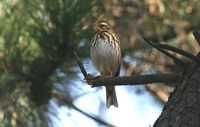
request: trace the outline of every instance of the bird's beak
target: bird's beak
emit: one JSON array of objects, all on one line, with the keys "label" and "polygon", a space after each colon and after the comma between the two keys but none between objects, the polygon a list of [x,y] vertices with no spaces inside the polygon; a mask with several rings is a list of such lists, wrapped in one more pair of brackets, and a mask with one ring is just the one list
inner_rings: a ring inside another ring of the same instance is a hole
[{"label": "bird's beak", "polygon": [[90,23],[90,25],[92,25],[94,29],[95,32],[98,31],[97,26],[97,24],[95,23]]},{"label": "bird's beak", "polygon": [[93,25],[91,26],[96,27],[96,23],[90,23],[90,25]]}]

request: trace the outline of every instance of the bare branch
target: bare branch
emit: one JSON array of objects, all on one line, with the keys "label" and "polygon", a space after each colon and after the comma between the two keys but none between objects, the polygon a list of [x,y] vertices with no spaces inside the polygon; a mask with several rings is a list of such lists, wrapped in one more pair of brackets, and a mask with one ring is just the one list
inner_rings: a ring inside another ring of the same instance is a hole
[{"label": "bare branch", "polygon": [[146,38],[143,36],[144,40],[154,47],[155,48],[169,57],[173,59],[175,63],[184,68],[188,67],[187,66],[187,64],[186,64],[182,61],[176,57],[166,51],[159,47],[151,41]]},{"label": "bare branch", "polygon": [[114,127],[115,126],[110,124],[106,122],[105,122],[96,116],[93,115],[93,116],[87,113],[80,109],[72,103],[72,101],[67,99],[61,95],[54,93],[52,93],[52,96],[56,98],[58,100],[60,101],[58,102],[63,102],[65,104],[69,107],[72,108],[77,111],[85,115],[90,118],[99,123],[110,127]]},{"label": "bare branch", "polygon": [[84,77],[87,81],[88,84],[91,85],[92,85],[93,80],[95,80],[99,78],[100,77],[92,77],[89,73],[88,75],[81,61],[76,53],[77,52],[74,52],[76,59],[80,69],[81,69],[81,71]]},{"label": "bare branch", "polygon": [[156,46],[160,47],[160,48],[169,50],[180,54],[193,60],[199,63],[200,63],[200,58],[198,58],[198,57],[191,54],[187,52],[177,48],[173,47],[169,45],[161,44],[156,44]]},{"label": "bare branch", "polygon": [[77,61],[78,64],[80,68],[82,73],[87,81],[87,83],[93,87],[103,86],[107,86],[124,85],[136,85],[143,84],[160,83],[170,84],[173,83],[179,83],[181,81],[182,77],[182,76],[175,74],[154,74],[148,75],[130,76],[126,76],[108,77],[104,77],[100,78],[99,76],[97,77],[93,77],[87,73],[82,63],[76,53],[75,54]]},{"label": "bare branch", "polygon": [[182,80],[182,76],[175,74],[152,74],[150,75],[146,75],[130,76],[122,76],[116,77],[98,78],[97,80],[93,80],[92,84],[93,86],[91,87],[105,86],[109,86],[126,85],[139,85],[144,84],[159,83],[163,83],[167,84],[178,83]]},{"label": "bare branch", "polygon": [[84,77],[88,76],[87,75],[87,73],[81,61],[76,53],[77,52],[74,52],[77,62],[79,66]]}]

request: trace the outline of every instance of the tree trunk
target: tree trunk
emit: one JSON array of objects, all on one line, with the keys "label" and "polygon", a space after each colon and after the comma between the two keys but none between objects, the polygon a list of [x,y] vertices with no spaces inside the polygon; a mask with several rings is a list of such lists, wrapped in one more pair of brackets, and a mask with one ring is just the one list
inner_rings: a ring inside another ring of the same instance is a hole
[{"label": "tree trunk", "polygon": [[[155,123],[153,127],[200,127],[200,65],[197,63],[193,61],[187,69],[185,74],[183,75],[184,77],[181,83],[175,88],[174,92],[170,95],[169,100],[166,104],[163,109],[163,111],[160,116]],[[200,57],[200,53],[196,56]]]}]

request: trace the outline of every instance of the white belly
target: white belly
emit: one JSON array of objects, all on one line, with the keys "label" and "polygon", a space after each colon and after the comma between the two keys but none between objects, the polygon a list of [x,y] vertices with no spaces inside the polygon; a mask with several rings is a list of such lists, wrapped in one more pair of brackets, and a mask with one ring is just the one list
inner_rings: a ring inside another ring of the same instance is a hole
[{"label": "white belly", "polygon": [[[94,66],[96,70],[100,72],[101,74],[105,75],[109,75],[111,74],[111,70],[112,71],[114,75],[117,71],[120,65],[120,59],[118,58],[119,54],[121,56],[120,52],[118,51],[120,50],[116,50],[113,46],[110,45],[114,42],[110,43],[104,41],[106,40],[100,39],[96,40],[98,41],[98,46],[92,50],[91,48],[91,58]],[[117,46],[119,46],[118,43]]]}]

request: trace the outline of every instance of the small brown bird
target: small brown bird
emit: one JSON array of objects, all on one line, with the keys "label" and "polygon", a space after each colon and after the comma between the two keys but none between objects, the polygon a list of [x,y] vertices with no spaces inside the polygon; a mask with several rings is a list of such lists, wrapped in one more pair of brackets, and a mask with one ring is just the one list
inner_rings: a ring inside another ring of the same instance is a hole
[{"label": "small brown bird", "polygon": [[[94,66],[96,70],[100,73],[101,77],[112,76],[119,76],[121,60],[121,55],[120,42],[117,35],[113,32],[113,30],[109,24],[110,23],[108,23],[104,21],[99,21],[97,22],[92,24],[94,28],[95,33],[92,39],[90,44],[90,48],[91,58]],[[106,86],[106,105],[108,109],[110,106],[111,105],[115,105],[113,106],[118,107],[117,99],[116,95],[115,88],[114,86]]]}]

